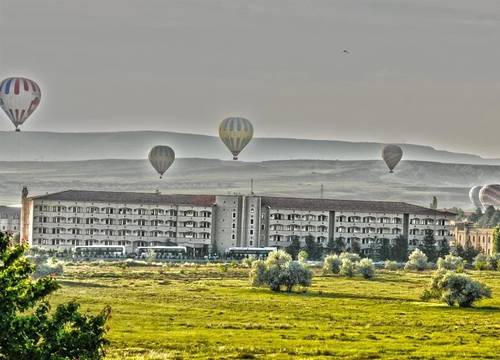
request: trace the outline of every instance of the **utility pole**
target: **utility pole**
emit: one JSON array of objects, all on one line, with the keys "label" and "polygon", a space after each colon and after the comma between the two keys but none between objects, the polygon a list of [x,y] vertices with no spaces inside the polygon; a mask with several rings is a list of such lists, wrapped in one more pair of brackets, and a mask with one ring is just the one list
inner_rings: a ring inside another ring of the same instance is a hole
[{"label": "utility pole", "polygon": [[251,178],[250,183],[250,191],[251,195],[254,195],[254,182],[253,178]]},{"label": "utility pole", "polygon": [[324,186],[322,183],[320,186],[320,199],[323,199],[324,195]]}]

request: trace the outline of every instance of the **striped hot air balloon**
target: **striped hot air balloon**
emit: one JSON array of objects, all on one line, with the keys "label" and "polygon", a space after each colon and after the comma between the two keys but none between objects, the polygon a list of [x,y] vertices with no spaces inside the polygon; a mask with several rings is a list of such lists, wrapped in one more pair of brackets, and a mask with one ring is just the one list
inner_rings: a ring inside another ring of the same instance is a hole
[{"label": "striped hot air balloon", "polygon": [[389,144],[390,145],[385,145],[382,151],[382,157],[388,167],[390,171],[390,173],[393,173],[393,169],[395,168],[402,158],[403,154],[402,148],[397,145]]},{"label": "striped hot air balloon", "polygon": [[484,208],[488,207],[489,206],[499,207],[500,205],[500,184],[491,184],[486,186],[485,186],[480,190],[479,194],[479,198]]},{"label": "striped hot air balloon", "polygon": [[238,155],[251,140],[253,136],[254,129],[250,121],[244,118],[238,117],[230,117],[222,121],[219,127],[219,135],[222,141],[227,147],[231,152],[233,156],[233,160],[238,160]]},{"label": "striped hot air balloon", "polygon": [[475,209],[480,208],[482,208],[482,205],[479,197],[480,191],[481,190],[483,186],[475,186],[471,188],[469,192],[469,196],[470,200],[473,205]]},{"label": "striped hot air balloon", "polygon": [[0,105],[11,121],[14,125],[17,132],[21,130],[19,128],[35,110],[39,105],[41,98],[41,91],[39,86],[32,80],[20,77],[12,77],[4,80],[0,83]]},{"label": "striped hot air balloon", "polygon": [[149,153],[148,157],[150,162],[153,167],[159,174],[161,179],[163,175],[173,163],[175,159],[175,153],[171,147],[159,145],[152,148]]}]

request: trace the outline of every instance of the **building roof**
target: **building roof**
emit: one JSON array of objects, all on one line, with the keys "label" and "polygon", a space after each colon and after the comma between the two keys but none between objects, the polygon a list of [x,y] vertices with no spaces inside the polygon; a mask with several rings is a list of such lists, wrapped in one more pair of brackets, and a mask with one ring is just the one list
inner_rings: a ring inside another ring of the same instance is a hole
[{"label": "building roof", "polygon": [[[262,196],[262,205],[277,209],[289,209],[315,211],[344,211],[363,212],[386,213],[406,213],[418,215],[441,216],[456,216],[453,212],[435,210],[402,202],[373,201],[355,200],[344,200],[309,198],[274,197]],[[69,190],[40,196],[30,197],[34,199],[64,201],[87,202],[120,203],[125,204],[176,205],[203,206],[208,207],[214,205],[216,200],[216,195],[190,195],[123,192]]]},{"label": "building roof", "polygon": [[89,202],[119,203],[128,204],[172,205],[188,205],[209,207],[215,203],[215,195],[181,195],[149,193],[125,192],[93,191],[71,190],[64,191],[40,196],[31,197],[31,199],[51,200],[62,201]]},{"label": "building roof", "polygon": [[455,216],[456,214],[446,211],[441,211],[401,202],[374,201],[352,200],[346,200],[299,198],[275,197],[267,197],[262,197],[262,205],[278,209],[291,209],[317,211],[344,211],[363,212],[386,213],[405,213],[418,215],[441,216]]}]

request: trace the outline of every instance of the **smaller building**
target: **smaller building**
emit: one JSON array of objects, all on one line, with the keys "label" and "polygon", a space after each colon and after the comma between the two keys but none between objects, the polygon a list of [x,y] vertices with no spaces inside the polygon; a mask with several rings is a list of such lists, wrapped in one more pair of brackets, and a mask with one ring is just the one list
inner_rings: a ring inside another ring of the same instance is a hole
[{"label": "smaller building", "polygon": [[469,240],[473,247],[488,255],[492,255],[493,249],[493,239],[494,229],[490,228],[482,228],[475,226],[471,223],[460,223],[455,226],[454,231],[455,246],[461,245],[463,248]]},{"label": "smaller building", "polygon": [[15,234],[20,232],[20,209],[18,208],[4,206],[0,206],[0,232]]}]

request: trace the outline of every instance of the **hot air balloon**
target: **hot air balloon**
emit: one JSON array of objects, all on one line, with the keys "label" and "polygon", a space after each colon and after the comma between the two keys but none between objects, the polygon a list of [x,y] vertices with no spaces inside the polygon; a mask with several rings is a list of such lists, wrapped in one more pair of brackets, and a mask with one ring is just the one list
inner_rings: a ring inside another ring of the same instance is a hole
[{"label": "hot air balloon", "polygon": [[486,208],[489,206],[499,207],[500,205],[500,184],[491,184],[486,186],[485,186],[480,190],[479,194],[479,198],[484,208]]},{"label": "hot air balloon", "polygon": [[384,147],[382,151],[382,157],[388,167],[390,171],[390,173],[393,173],[393,170],[397,165],[400,161],[403,155],[403,151],[402,151],[401,147],[392,144],[384,146]]},{"label": "hot air balloon", "polygon": [[175,159],[175,154],[172,148],[165,146],[159,145],[152,148],[149,153],[148,157],[150,162],[153,167],[159,174],[161,179],[163,175],[173,163]]},{"label": "hot air balloon", "polygon": [[480,191],[482,187],[483,186],[475,186],[471,188],[469,192],[469,196],[470,200],[473,205],[475,209],[480,208],[482,208],[482,205],[479,196]]},{"label": "hot air balloon", "polygon": [[39,86],[32,80],[20,77],[12,77],[4,80],[0,83],[0,105],[9,118],[15,126],[16,131],[20,131],[19,126],[23,124],[27,119],[35,110],[39,104],[41,99],[41,91]]},{"label": "hot air balloon", "polygon": [[238,160],[238,155],[251,140],[253,136],[253,127],[250,121],[244,118],[238,117],[230,117],[222,121],[219,127],[219,135],[222,141],[227,147],[233,155],[233,160]]}]

